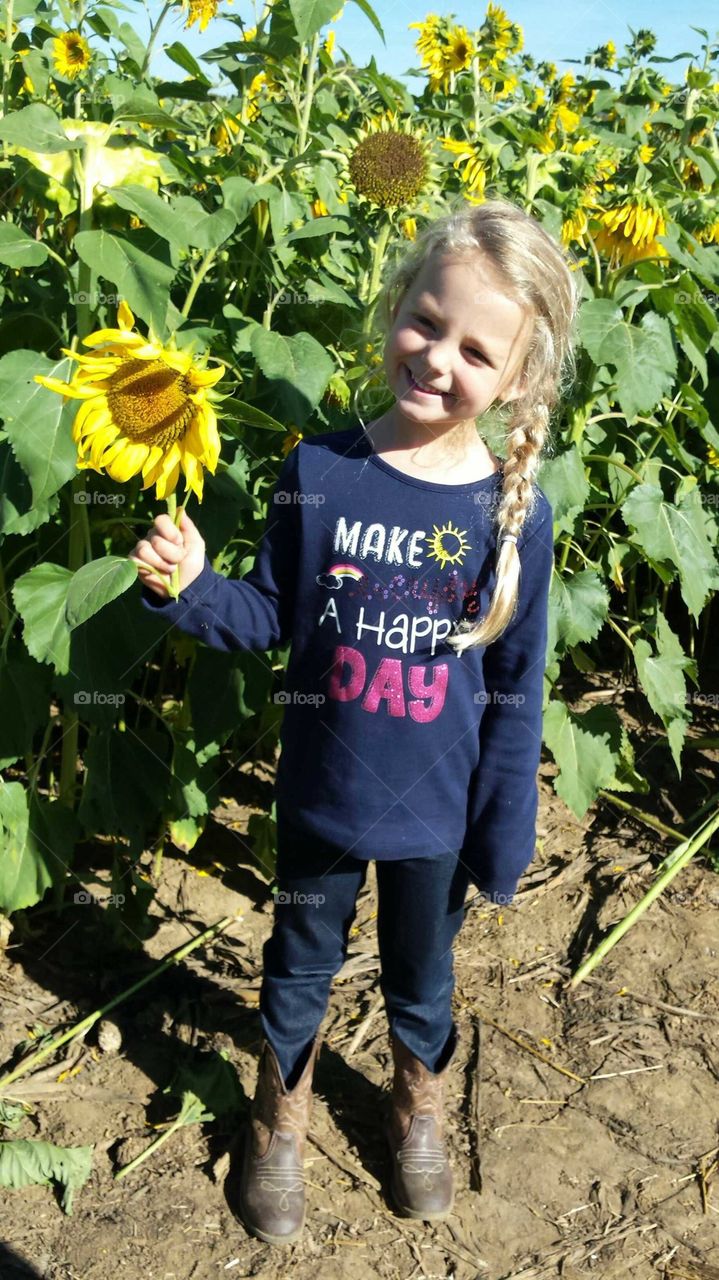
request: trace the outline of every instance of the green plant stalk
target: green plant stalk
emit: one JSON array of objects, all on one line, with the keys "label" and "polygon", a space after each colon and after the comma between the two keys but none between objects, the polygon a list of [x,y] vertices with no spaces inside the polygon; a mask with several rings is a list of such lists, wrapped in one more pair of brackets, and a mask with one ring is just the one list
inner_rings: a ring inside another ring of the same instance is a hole
[{"label": "green plant stalk", "polygon": [[241,309],[243,315],[247,315],[247,310],[251,297],[260,259],[260,249],[265,237],[268,224],[270,219],[268,202],[262,201],[263,207],[258,211],[258,220],[255,225],[256,232],[254,249],[252,253],[252,261],[244,292]]},{"label": "green plant stalk", "polygon": [[[176,493],[172,493],[166,498],[167,511],[175,526],[179,528],[180,521],[184,510],[184,504],[177,507],[177,497]],[[173,568],[168,591],[172,599],[177,600],[179,596],[179,564]]]},{"label": "green plant stalk", "polygon": [[[165,1132],[159,1135],[141,1152],[131,1161],[114,1174],[114,1180],[119,1181],[135,1169],[152,1153],[162,1145],[180,1128],[189,1122],[185,1120],[181,1111],[177,1118],[172,1123]],[[202,1122],[198,1120],[193,1123]]]},{"label": "green plant stalk", "polygon": [[708,841],[719,826],[719,809],[709,818],[691,838],[681,842],[669,856],[669,864],[643,897],[625,917],[611,931],[595,950],[579,967],[569,982],[569,987],[575,987],[594,970],[603,958],[636,922],[679,872]]},{"label": "green plant stalk", "polygon": [[[77,0],[76,5],[76,13],[75,28],[78,33],[82,35],[82,27],[85,17],[85,5],[84,0]],[[77,120],[81,119],[82,115],[82,107],[83,89],[79,85],[75,93],[74,104],[74,115]]]},{"label": "green plant stalk", "polygon": [[314,34],[309,52],[307,67],[304,102],[297,143],[297,153],[301,155],[305,148],[306,144],[314,92],[314,82],[320,38],[318,33]]},{"label": "green plant stalk", "polygon": [[226,929],[238,916],[224,917],[169,955],[154,969],[108,1002],[62,1034],[56,1037],[40,1050],[23,1061],[11,1072],[0,1078],[0,1094],[10,1084],[25,1075],[33,1068],[37,1066],[64,1044],[86,1033],[97,1021],[120,1003],[142,988],[172,965],[182,960],[200,945]]},{"label": "green plant stalk", "polygon": [[192,273],[192,280],[180,314],[187,319],[190,309],[200,285],[208,271],[217,253],[217,248],[211,248],[203,258],[197,270]]},{"label": "green plant stalk", "polygon": [[144,78],[147,69],[149,65],[156,39],[161,25],[166,15],[171,8],[175,7],[175,0],[168,0],[161,12],[155,25],[151,27],[150,35],[142,65],[140,69],[140,79]]},{"label": "green plant stalk", "polygon": [[473,82],[474,125],[475,131],[478,135],[480,127],[480,109],[481,91],[479,61],[478,57],[474,57],[472,62]]},{"label": "green plant stalk", "polygon": [[3,630],[7,629],[10,619],[10,612],[6,601],[5,590],[5,577],[2,557],[0,554],[0,624]]},{"label": "green plant stalk", "polygon": [[678,842],[682,842],[685,837],[653,816],[638,808],[614,793],[601,787],[597,795],[620,808],[648,827]]},{"label": "green plant stalk", "polygon": [[362,327],[362,336],[368,336],[371,331],[373,321],[374,309],[380,278],[382,265],[386,251],[390,233],[391,223],[387,219],[382,225],[374,242],[372,266]]},{"label": "green plant stalk", "polygon": [[[91,543],[87,507],[78,497],[86,491],[86,470],[81,470],[73,477],[70,495],[70,517],[68,566],[73,574],[84,565],[86,555],[91,559]],[[63,716],[63,731],[60,774],[59,800],[70,808],[74,808],[79,731],[79,717],[73,707],[66,707]],[[87,154],[84,149],[82,161],[77,155],[75,173],[79,189],[79,231],[91,230],[93,192],[87,160]],[[76,304],[76,338],[80,339],[90,333],[91,303],[77,299]],[[92,281],[92,269],[81,259],[78,268],[78,294],[85,299],[91,297]]]},{"label": "green plant stalk", "polygon": [[[3,55],[3,117],[7,117],[9,106],[9,82],[13,57],[12,46],[12,36],[14,0],[6,0],[5,7],[5,47]],[[3,156],[6,161],[8,157],[8,142],[3,139]]]}]

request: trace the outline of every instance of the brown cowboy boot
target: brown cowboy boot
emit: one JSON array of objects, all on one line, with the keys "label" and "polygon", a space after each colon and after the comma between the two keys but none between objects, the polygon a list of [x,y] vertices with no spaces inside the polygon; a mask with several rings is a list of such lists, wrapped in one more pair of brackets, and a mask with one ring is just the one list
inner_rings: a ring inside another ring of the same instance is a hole
[{"label": "brown cowboy boot", "polygon": [[290,1091],[286,1088],[276,1054],[270,1042],[263,1036],[255,1094],[246,1131],[239,1196],[241,1214],[247,1228],[261,1239],[272,1244],[292,1243],[300,1237],[305,1222],[304,1147],[311,1114],[313,1069],[322,1039],[318,1031],[299,1080]]},{"label": "brown cowboy boot", "polygon": [[452,1208],[454,1200],[453,1178],[443,1134],[443,1088],[447,1070],[455,1054],[457,1042],[456,1025],[453,1025],[447,1058],[441,1070],[436,1073],[429,1070],[397,1036],[390,1034],[395,1070],[389,1120],[386,1133],[392,1156],[392,1192],[398,1207],[410,1218],[431,1220],[447,1218]]}]

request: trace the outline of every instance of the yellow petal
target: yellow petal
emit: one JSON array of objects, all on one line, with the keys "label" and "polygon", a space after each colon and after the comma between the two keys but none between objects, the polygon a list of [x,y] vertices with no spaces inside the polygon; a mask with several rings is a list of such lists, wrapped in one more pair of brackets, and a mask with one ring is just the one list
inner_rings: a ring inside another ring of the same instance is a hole
[{"label": "yellow petal", "polygon": [[201,472],[196,455],[191,448],[186,447],[182,451],[182,467],[186,480],[188,488],[194,487],[194,482],[199,472]]},{"label": "yellow petal", "polygon": [[159,348],[163,361],[172,369],[182,374],[186,374],[191,370],[192,362],[192,356],[188,353],[170,351],[165,349]]},{"label": "yellow petal", "polygon": [[205,464],[214,475],[221,450],[221,443],[217,427],[217,418],[210,404],[204,405],[204,411],[199,423],[199,430],[205,446]]},{"label": "yellow petal", "polygon": [[93,434],[90,441],[90,456],[92,461],[96,466],[101,467],[104,453],[108,445],[119,436],[119,430],[113,423],[98,429]]},{"label": "yellow petal", "polygon": [[215,385],[222,377],[225,371],[225,366],[221,365],[216,369],[207,369],[203,370],[193,369],[190,372],[190,380],[196,388],[207,387]]},{"label": "yellow petal", "polygon": [[115,343],[122,347],[132,347],[146,344],[146,340],[143,335],[116,329],[101,329],[83,338],[83,343],[88,346],[93,346],[103,342]]},{"label": "yellow petal", "polygon": [[174,493],[179,476],[181,455],[179,447],[175,441],[162,460],[159,476],[156,483],[156,495],[159,500]]},{"label": "yellow petal", "polygon": [[66,397],[83,399],[97,395],[96,390],[82,387],[75,384],[71,384],[65,383],[58,379],[41,375],[34,375],[34,380],[49,389],[59,393]]},{"label": "yellow petal", "polygon": [[167,363],[167,353],[163,348],[161,344],[156,342],[145,342],[144,346],[132,348],[132,358],[150,360],[161,359]]},{"label": "yellow petal", "polygon": [[[80,406],[74,420],[72,428],[72,435],[74,440],[79,443],[85,435],[91,434],[99,427],[106,425],[109,419],[105,403],[96,396],[91,400],[87,400]],[[99,412],[99,421],[95,420]]]},{"label": "yellow petal", "polygon": [[123,298],[118,306],[117,315],[118,324],[122,330],[129,330],[133,328],[135,323],[135,318],[128,305]]},{"label": "yellow petal", "polygon": [[63,353],[69,357],[77,361],[80,366],[86,366],[92,370],[108,368],[110,370],[115,369],[120,362],[117,356],[109,355],[104,352],[98,355],[81,353],[75,352],[70,349],[62,348]]},{"label": "yellow petal", "polygon": [[141,470],[149,452],[149,446],[145,444],[130,444],[123,438],[122,447],[112,458],[110,462],[104,461],[103,465],[112,478],[120,482],[125,482]]},{"label": "yellow petal", "polygon": [[147,459],[142,468],[142,474],[147,483],[142,487],[148,487],[148,483],[153,483],[153,480],[148,480],[149,475],[156,470],[156,465],[163,455],[163,449],[156,445],[151,447]]},{"label": "yellow petal", "polygon": [[103,465],[106,469],[109,462],[113,461],[126,445],[126,437],[123,436],[111,445],[106,451],[106,455],[103,462]]}]

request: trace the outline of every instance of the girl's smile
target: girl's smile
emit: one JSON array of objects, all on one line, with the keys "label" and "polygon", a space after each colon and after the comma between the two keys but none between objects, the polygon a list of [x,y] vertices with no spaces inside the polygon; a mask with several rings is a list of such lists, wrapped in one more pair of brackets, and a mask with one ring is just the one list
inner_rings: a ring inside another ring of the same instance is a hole
[{"label": "girl's smile", "polygon": [[410,390],[415,392],[422,396],[446,397],[448,401],[454,398],[451,393],[426,386],[421,383],[413,377],[411,371],[407,365],[402,365],[403,369],[410,385]]}]

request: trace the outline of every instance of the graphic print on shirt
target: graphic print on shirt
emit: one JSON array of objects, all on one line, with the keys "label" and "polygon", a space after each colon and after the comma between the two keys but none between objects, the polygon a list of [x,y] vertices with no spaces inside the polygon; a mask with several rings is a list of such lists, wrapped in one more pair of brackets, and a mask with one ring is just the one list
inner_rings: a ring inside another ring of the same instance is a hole
[{"label": "graphic print on shirt", "polygon": [[[440,662],[431,667],[427,663],[454,628],[454,618],[437,617],[440,603],[462,602],[468,613],[476,612],[476,583],[460,578],[457,567],[472,548],[464,532],[447,520],[441,528],[435,522],[431,535],[422,529],[416,531],[374,523],[363,529],[361,520],[349,525],[343,516],[336,521],[332,550],[364,561],[421,570],[424,563],[434,561],[442,571],[451,566],[449,572],[430,579],[426,569],[409,577],[397,572],[386,584],[347,559],[337,559],[316,580],[317,584],[352,601],[357,610],[349,626],[345,609],[341,620],[336,597],[330,597],[318,620],[318,627],[335,626],[338,636],[347,636],[347,642],[336,645],[326,691],[331,700],[350,702],[360,697],[362,709],[373,713],[384,709],[390,716],[409,717],[419,723],[429,723],[440,714],[445,703],[450,670],[449,662]],[[420,647],[426,660],[418,663],[404,662],[398,657],[380,656],[374,675],[368,672],[365,654],[349,642],[373,637],[379,646],[411,658]],[[368,604],[378,599],[396,604],[424,603],[426,612],[410,611],[398,614],[392,609],[370,610]]]}]

